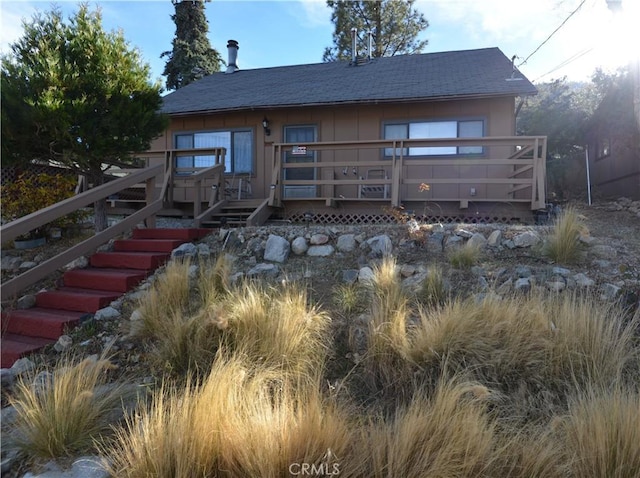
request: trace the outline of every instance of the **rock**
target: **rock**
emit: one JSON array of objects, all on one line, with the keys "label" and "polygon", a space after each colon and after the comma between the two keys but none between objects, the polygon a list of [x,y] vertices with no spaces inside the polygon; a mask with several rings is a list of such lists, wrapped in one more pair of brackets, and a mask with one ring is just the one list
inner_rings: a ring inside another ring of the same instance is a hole
[{"label": "rock", "polygon": [[132,321],[137,321],[142,320],[143,316],[143,315],[140,309],[137,309],[132,312],[130,317],[129,320]]},{"label": "rock", "polygon": [[355,283],[358,279],[359,274],[359,270],[354,269],[350,269],[348,270],[343,270],[342,273],[342,281],[348,284],[352,284]]},{"label": "rock", "polygon": [[52,386],[54,381],[54,377],[53,373],[46,371],[40,371],[35,377],[31,385],[33,391],[38,395],[44,392]]},{"label": "rock", "polygon": [[357,245],[356,239],[354,234],[346,234],[338,237],[336,247],[338,251],[346,253],[351,252],[355,250]]},{"label": "rock", "polygon": [[407,278],[402,281],[402,287],[411,293],[418,293],[420,290],[424,282],[428,275],[428,272],[419,272]]},{"label": "rock", "polygon": [[460,229],[455,232],[455,235],[466,239],[470,239],[474,234],[471,232],[464,229]]},{"label": "rock", "polygon": [[505,281],[497,288],[496,292],[500,295],[504,296],[511,292],[513,288],[513,280],[510,278]]},{"label": "rock", "polygon": [[573,279],[578,287],[591,287],[595,285],[595,281],[587,277],[586,275],[582,273],[578,273],[573,276]]},{"label": "rock", "polygon": [[[22,458],[19,453],[18,449],[2,449],[2,460],[0,466],[0,472],[3,476],[11,470]],[[2,422],[3,426],[6,426],[7,422],[5,422],[4,411],[6,409],[3,409]]]},{"label": "rock", "polygon": [[5,390],[13,384],[15,380],[16,375],[12,369],[8,368],[2,368],[0,371],[0,384],[3,390]]},{"label": "rock", "polygon": [[284,263],[288,258],[291,248],[290,243],[285,238],[276,235],[270,234],[267,240],[264,255],[264,260],[273,262]]},{"label": "rock", "polygon": [[502,238],[502,234],[501,230],[494,230],[489,236],[487,240],[487,245],[494,247],[500,245]]},{"label": "rock", "polygon": [[291,251],[296,255],[302,255],[306,253],[309,247],[305,238],[301,236],[298,236],[292,241],[291,246]]},{"label": "rock", "polygon": [[36,303],[36,296],[33,294],[28,294],[19,298],[16,304],[16,308],[19,309],[28,309],[34,307]]},{"label": "rock", "polygon": [[370,248],[373,255],[377,257],[387,256],[391,254],[393,250],[393,245],[391,240],[388,235],[380,235],[372,238],[366,241]]},{"label": "rock", "polygon": [[113,319],[117,318],[121,315],[119,311],[113,307],[109,306],[98,310],[94,315],[94,319],[96,320]]},{"label": "rock", "polygon": [[315,234],[311,236],[310,240],[310,244],[313,245],[323,245],[328,243],[329,241],[329,237],[325,234]]},{"label": "rock", "polygon": [[620,293],[621,289],[619,286],[609,283],[607,283],[600,287],[601,293],[601,298],[608,300],[613,300],[617,298]]},{"label": "rock", "polygon": [[332,255],[334,252],[334,247],[330,245],[318,245],[312,246],[307,250],[307,256],[320,257],[326,257]]},{"label": "rock", "polygon": [[471,247],[484,248],[487,244],[487,240],[482,233],[475,233],[468,239],[467,244]]},{"label": "rock", "polygon": [[10,256],[6,256],[1,259],[0,264],[0,268],[3,270],[18,270],[22,262],[22,258]]},{"label": "rock", "polygon": [[199,266],[196,264],[191,264],[188,269],[188,277],[190,280],[194,280],[198,277],[199,271]]},{"label": "rock", "polygon": [[531,269],[527,266],[517,266],[514,271],[517,278],[526,278],[531,277],[532,273]]},{"label": "rock", "polygon": [[571,273],[572,272],[568,269],[560,267],[553,267],[551,272],[555,275],[558,275],[567,278]]},{"label": "rock", "polygon": [[361,268],[360,269],[358,275],[358,281],[361,282],[368,283],[372,281],[374,277],[374,273],[372,269],[370,267],[366,266]]},{"label": "rock", "polygon": [[172,251],[171,256],[173,258],[179,258],[194,257],[198,252],[197,247],[192,243],[184,243],[179,246]]},{"label": "rock", "polygon": [[416,271],[416,266],[406,264],[401,266],[400,271],[401,276],[404,278],[410,277],[410,276],[414,275]]},{"label": "rock", "polygon": [[64,271],[68,271],[76,269],[83,269],[87,267],[88,267],[89,263],[88,259],[84,256],[81,256],[76,259],[70,262],[63,267]]},{"label": "rock", "polygon": [[529,278],[527,277],[522,277],[518,279],[517,279],[514,286],[514,289],[519,292],[529,292],[531,289],[531,283]]},{"label": "rock", "polygon": [[595,238],[594,238],[587,233],[583,234],[580,234],[578,238],[578,240],[582,243],[587,245],[591,245],[595,240]]},{"label": "rock", "polygon": [[514,241],[511,239],[507,239],[509,240],[504,241],[503,245],[509,249],[513,249],[516,247]]},{"label": "rock", "polygon": [[536,233],[531,231],[528,231],[523,233],[516,235],[513,239],[514,246],[520,248],[530,247],[535,245],[539,243],[541,239]]},{"label": "rock", "polygon": [[617,253],[616,249],[611,246],[607,245],[599,244],[601,245],[596,245],[592,246],[590,250],[592,253],[600,258],[610,260],[617,258]]},{"label": "rock", "polygon": [[114,239],[110,239],[107,243],[100,246],[95,250],[98,252],[112,252],[114,248]]},{"label": "rock", "polygon": [[53,463],[45,465],[45,469],[40,473],[36,475],[29,473],[25,474],[23,478],[107,478],[110,476],[105,469],[101,457],[93,457],[87,456],[76,459],[69,470],[62,470],[60,467]]},{"label": "rock", "polygon": [[21,358],[16,361],[11,368],[11,369],[15,375],[19,375],[26,372],[34,370],[36,368],[35,363],[28,358],[24,357],[26,358]]},{"label": "rock", "polygon": [[211,253],[210,247],[205,243],[201,243],[196,246],[197,250],[197,256],[199,257],[206,258],[210,257]]},{"label": "rock", "polygon": [[486,275],[486,272],[484,268],[480,266],[472,266],[470,270],[473,275],[481,277]]},{"label": "rock", "polygon": [[67,335],[62,335],[54,345],[54,349],[58,352],[63,352],[69,348],[70,348],[73,343],[73,341],[71,337]]},{"label": "rock", "polygon": [[545,284],[546,288],[552,292],[557,292],[555,293],[561,292],[566,288],[566,284],[564,280],[550,280],[552,281],[547,281]]},{"label": "rock", "polygon": [[279,269],[277,265],[273,264],[260,263],[250,269],[247,273],[247,277],[265,276],[268,277],[275,277],[279,274]]},{"label": "rock", "polygon": [[30,261],[25,261],[27,262],[22,262],[19,267],[19,269],[24,269],[22,270],[30,269],[36,266],[37,264],[36,262]]}]

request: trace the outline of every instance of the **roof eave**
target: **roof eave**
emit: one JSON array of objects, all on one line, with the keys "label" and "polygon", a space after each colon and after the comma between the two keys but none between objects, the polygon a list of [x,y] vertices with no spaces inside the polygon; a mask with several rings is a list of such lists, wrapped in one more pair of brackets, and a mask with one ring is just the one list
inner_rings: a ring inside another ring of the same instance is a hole
[{"label": "roof eave", "polygon": [[532,96],[537,94],[537,89],[536,91],[493,93],[461,95],[452,95],[418,98],[419,97],[394,99],[355,100],[345,101],[324,102],[310,103],[295,103],[284,105],[241,106],[241,107],[199,110],[164,113],[172,117],[178,117],[215,114],[244,111],[262,111],[278,109],[285,109],[307,107],[319,107],[357,105],[370,105],[400,103],[431,102],[438,102],[456,100],[470,100],[481,99],[526,96]]}]

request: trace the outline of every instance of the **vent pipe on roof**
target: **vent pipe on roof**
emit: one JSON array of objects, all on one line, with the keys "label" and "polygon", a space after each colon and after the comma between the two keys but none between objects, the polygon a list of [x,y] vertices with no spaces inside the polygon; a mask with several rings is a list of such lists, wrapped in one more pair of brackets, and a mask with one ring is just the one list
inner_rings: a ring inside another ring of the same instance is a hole
[{"label": "vent pipe on roof", "polygon": [[352,42],[352,63],[355,67],[357,64],[357,28],[353,27],[351,30]]},{"label": "vent pipe on roof", "polygon": [[233,40],[228,40],[227,49],[228,47],[228,61],[227,68],[225,72],[227,74],[233,73],[239,69],[237,65],[237,56],[239,47],[237,41]]}]

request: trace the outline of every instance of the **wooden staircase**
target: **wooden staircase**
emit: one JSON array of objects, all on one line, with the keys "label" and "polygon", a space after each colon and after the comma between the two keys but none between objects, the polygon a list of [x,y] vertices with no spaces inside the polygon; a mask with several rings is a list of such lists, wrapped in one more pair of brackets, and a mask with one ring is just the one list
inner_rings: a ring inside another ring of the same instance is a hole
[{"label": "wooden staircase", "polygon": [[132,239],[115,240],[113,252],[101,252],[93,254],[90,259],[90,268],[67,271],[63,276],[63,286],[55,290],[39,292],[36,296],[36,306],[29,309],[2,312],[1,368],[11,367],[17,359],[38,351],[47,345],[55,343],[69,328],[73,328],[100,309],[105,307],[122,295],[135,287],[156,269],[165,263],[173,249],[184,243],[199,239],[211,233],[210,229],[134,229]]},{"label": "wooden staircase", "polygon": [[264,200],[245,200],[235,201],[225,201],[224,205],[218,210],[212,213],[210,218],[202,221],[201,225],[208,228],[229,227],[243,227],[248,225],[248,221],[250,217],[263,204]]}]

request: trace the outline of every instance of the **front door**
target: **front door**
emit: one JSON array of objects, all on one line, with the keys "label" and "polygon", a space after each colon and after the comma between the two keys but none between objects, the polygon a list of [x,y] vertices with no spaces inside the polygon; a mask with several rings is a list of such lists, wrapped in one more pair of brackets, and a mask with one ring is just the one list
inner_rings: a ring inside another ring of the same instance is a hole
[{"label": "front door", "polygon": [[[317,138],[317,130],[315,125],[306,125],[304,126],[285,126],[284,131],[284,139],[286,143],[291,143],[302,146],[315,142]],[[313,185],[284,185],[284,198],[307,198],[316,197],[317,190],[317,186]],[[284,180],[316,180],[316,168],[311,167],[307,168],[284,169]],[[316,160],[316,153],[308,150],[303,154],[299,154],[300,150],[294,152],[286,150],[284,159],[285,163],[314,163]]]}]

